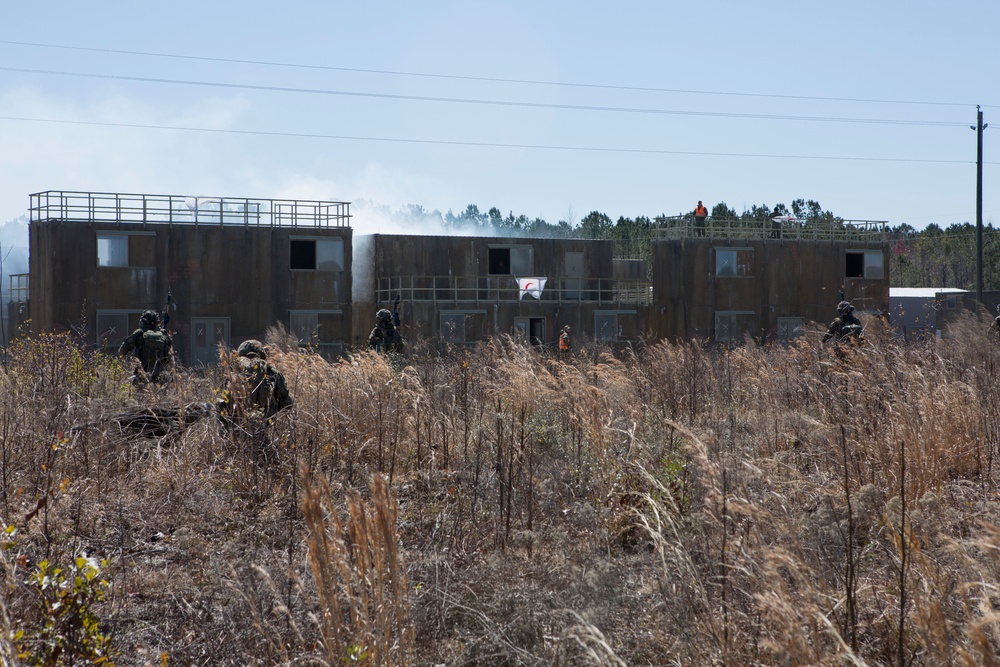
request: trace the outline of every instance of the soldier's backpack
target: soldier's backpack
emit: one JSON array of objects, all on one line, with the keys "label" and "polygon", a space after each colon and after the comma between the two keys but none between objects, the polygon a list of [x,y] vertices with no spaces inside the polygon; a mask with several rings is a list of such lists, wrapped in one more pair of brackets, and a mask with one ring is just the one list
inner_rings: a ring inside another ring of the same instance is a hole
[{"label": "soldier's backpack", "polygon": [[266,413],[272,400],[276,381],[275,375],[265,360],[257,358],[238,357],[244,379],[246,383],[246,405],[250,410],[258,409]]},{"label": "soldier's backpack", "polygon": [[163,331],[159,329],[153,330],[147,330],[142,333],[142,360],[148,364],[155,364],[167,358],[168,358],[170,345],[168,335]]}]

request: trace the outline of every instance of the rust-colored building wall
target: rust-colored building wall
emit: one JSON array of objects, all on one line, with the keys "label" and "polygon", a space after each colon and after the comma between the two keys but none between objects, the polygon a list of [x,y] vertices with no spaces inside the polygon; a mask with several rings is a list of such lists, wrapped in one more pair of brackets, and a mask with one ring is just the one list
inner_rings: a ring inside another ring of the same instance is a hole
[{"label": "rust-colored building wall", "polygon": [[[267,328],[281,322],[289,329],[292,311],[318,311],[324,313],[323,343],[339,348],[349,343],[351,326],[351,230],[347,228],[290,228],[263,226],[87,223],[76,221],[43,220],[30,222],[30,268],[32,329],[36,331],[82,326],[96,342],[98,312],[128,312],[128,327],[135,325],[137,311],[163,308],[169,291],[174,304],[169,325],[181,361],[190,362],[189,347],[193,344],[192,319],[224,321],[228,341],[233,345],[250,337],[263,337]],[[291,270],[290,240],[321,240],[339,238],[343,245],[343,270]],[[102,233],[128,238],[128,267],[98,267],[98,237]]]},{"label": "rust-colored building wall", "polygon": [[[655,242],[653,253],[653,310],[649,325],[661,335],[675,340],[690,337],[717,338],[716,313],[733,313],[746,318],[746,332],[759,340],[775,340],[778,336],[779,318],[802,318],[806,322],[825,324],[836,318],[836,306],[842,295],[854,304],[859,312],[880,313],[888,309],[888,249],[886,245],[828,241],[791,241],[756,239],[729,240],[689,238]],[[882,277],[848,278],[846,274],[847,252],[879,252],[882,257]],[[732,276],[718,275],[717,252],[734,250],[742,260]]]},{"label": "rust-colored building wall", "polygon": [[[373,325],[376,309],[391,308],[394,295],[401,294],[400,311],[403,333],[408,339],[441,340],[442,313],[467,312],[464,337],[468,343],[492,335],[513,333],[517,322],[536,328],[540,344],[553,345],[562,326],[569,324],[579,340],[594,338],[597,313],[604,313],[602,321],[614,320],[621,337],[637,338],[645,328],[645,304],[639,304],[636,289],[625,298],[616,288],[612,241],[593,240],[400,235],[375,235],[358,241],[359,255],[355,260],[357,269],[370,265],[370,287],[355,293],[354,343],[363,346]],[[509,272],[491,272],[491,249],[509,248],[518,254],[530,247],[530,266],[509,267]],[[548,280],[539,301],[528,295],[520,300],[516,277],[543,277]],[[359,284],[366,279],[356,274],[354,279]]]},{"label": "rust-colored building wall", "polygon": [[[375,267],[378,275],[391,275],[395,273],[411,273],[417,275],[488,275],[489,248],[501,246],[530,246],[533,253],[533,275],[546,276],[551,279],[564,276],[564,260],[566,252],[584,252],[584,272],[595,277],[613,278],[612,242],[599,240],[437,236],[397,235],[375,235],[376,243]],[[398,271],[402,267],[407,267],[406,271]]]}]

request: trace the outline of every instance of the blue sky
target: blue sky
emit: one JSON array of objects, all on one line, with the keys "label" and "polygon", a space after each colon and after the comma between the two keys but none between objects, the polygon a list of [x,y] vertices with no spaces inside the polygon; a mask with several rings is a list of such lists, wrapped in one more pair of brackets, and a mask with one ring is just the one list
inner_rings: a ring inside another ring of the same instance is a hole
[{"label": "blue sky", "polygon": [[378,204],[355,206],[355,230],[395,232],[394,210],[407,204],[458,212],[470,204],[557,222],[600,211],[613,218],[688,212],[698,199],[735,208],[812,198],[844,218],[945,225],[975,220],[975,114],[978,103],[992,127],[985,134],[984,220],[994,222],[1000,209],[1000,138],[999,40],[1000,4],[996,2],[705,2],[509,2],[339,3],[333,2],[3,3],[0,34],[0,224],[26,212],[29,192],[67,190],[274,198],[330,199]]}]

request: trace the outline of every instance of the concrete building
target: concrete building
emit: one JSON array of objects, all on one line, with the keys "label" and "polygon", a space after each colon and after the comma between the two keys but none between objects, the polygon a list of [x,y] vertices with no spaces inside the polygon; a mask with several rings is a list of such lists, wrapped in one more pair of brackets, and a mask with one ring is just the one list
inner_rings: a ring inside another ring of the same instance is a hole
[{"label": "concrete building", "polygon": [[[363,345],[374,323],[374,315],[378,308],[391,308],[394,298],[399,294],[404,337],[414,340],[419,338],[437,343],[471,344],[497,334],[516,334],[537,345],[554,345],[561,328],[570,324],[574,339],[614,343],[634,342],[649,334],[646,322],[651,293],[639,263],[613,259],[612,241],[571,239],[462,237],[377,234],[356,239],[354,263],[355,344]],[[533,286],[523,296],[517,278],[531,278],[545,282],[538,299],[532,296]]]},{"label": "concrete building", "polygon": [[675,340],[696,337],[708,338],[720,342],[739,342],[748,336],[760,342],[785,342],[802,333],[810,322],[825,325],[837,317],[836,306],[843,298],[852,302],[859,313],[883,314],[889,306],[888,249],[884,233],[885,223],[868,221],[841,221],[823,226],[794,220],[751,222],[740,220],[710,220],[705,227],[696,227],[691,217],[661,218],[660,238],[654,242],[652,265],[653,280],[653,309],[648,326],[662,335]]},{"label": "concrete building", "polygon": [[163,310],[170,294],[170,326],[180,361],[192,364],[216,361],[218,343],[234,346],[250,337],[263,337],[267,328],[279,323],[325,354],[336,355],[350,342],[352,236],[347,202],[186,197],[182,196],[49,191],[30,195],[30,294],[27,305],[33,332],[74,328],[101,346],[114,347],[137,326],[143,309]]}]

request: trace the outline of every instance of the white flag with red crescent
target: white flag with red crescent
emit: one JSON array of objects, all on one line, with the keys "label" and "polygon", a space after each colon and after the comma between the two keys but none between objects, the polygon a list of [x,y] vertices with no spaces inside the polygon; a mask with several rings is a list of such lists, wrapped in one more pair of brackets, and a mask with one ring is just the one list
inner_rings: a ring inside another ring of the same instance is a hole
[{"label": "white flag with red crescent", "polygon": [[545,277],[529,277],[527,278],[518,278],[519,294],[519,300],[523,298],[525,294],[530,295],[539,300],[547,280]]}]

